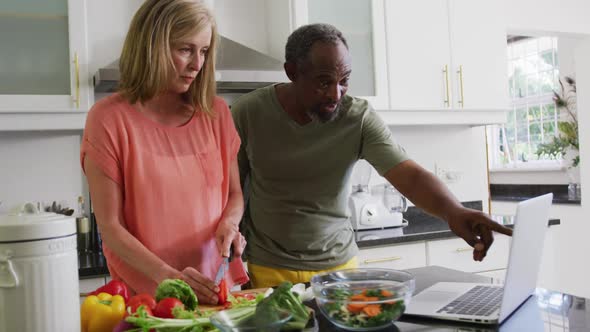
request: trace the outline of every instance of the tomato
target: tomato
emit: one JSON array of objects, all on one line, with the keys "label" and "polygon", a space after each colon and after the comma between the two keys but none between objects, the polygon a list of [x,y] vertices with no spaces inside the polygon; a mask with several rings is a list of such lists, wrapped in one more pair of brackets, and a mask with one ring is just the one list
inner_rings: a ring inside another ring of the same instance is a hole
[{"label": "tomato", "polygon": [[[126,305],[130,310],[131,314],[135,313],[139,307],[139,306],[143,305],[147,314],[153,316],[153,311],[156,306],[156,301],[151,295],[144,293],[132,296],[126,304]],[[129,314],[126,309],[125,317],[127,317]]]},{"label": "tomato", "polygon": [[149,294],[145,293],[141,293],[143,294],[138,294],[130,298],[128,302],[127,303],[128,306],[136,308],[140,306],[138,305],[144,304],[148,308],[153,310],[156,306],[156,302],[154,298]]},{"label": "tomato", "polygon": [[172,311],[175,307],[180,306],[184,310],[184,305],[179,299],[170,297],[169,298],[165,298],[161,300],[157,303],[153,312],[156,317],[165,318],[174,318]]},{"label": "tomato", "polygon": [[227,302],[228,294],[228,290],[227,286],[226,281],[225,279],[222,279],[219,284],[218,287],[219,287],[218,298],[218,304],[224,304]]},{"label": "tomato", "polygon": [[[128,306],[130,309],[131,314],[133,314],[137,311],[140,306],[143,306],[145,311],[147,315],[152,316],[154,316],[153,312],[154,311],[145,305],[145,304],[140,303],[133,306]],[[129,312],[126,311],[124,317],[125,318],[129,316],[130,315]]]}]

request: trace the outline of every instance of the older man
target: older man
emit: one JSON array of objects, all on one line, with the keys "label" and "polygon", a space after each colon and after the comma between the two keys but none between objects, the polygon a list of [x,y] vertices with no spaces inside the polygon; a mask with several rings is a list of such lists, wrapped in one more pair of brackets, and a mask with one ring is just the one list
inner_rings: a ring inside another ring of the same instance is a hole
[{"label": "older man", "polygon": [[435,176],[407,157],[403,148],[394,142],[390,131],[367,101],[346,95],[351,70],[351,59],[346,40],[335,27],[324,24],[315,24],[300,27],[289,36],[286,46],[284,69],[291,82],[262,88],[238,99],[232,106],[234,121],[242,141],[241,149],[238,156],[242,183],[249,179],[248,204],[243,226],[247,241],[246,256],[253,287],[277,286],[283,279],[298,282],[308,281],[314,273],[356,266],[357,248],[347,210],[349,180],[354,164],[360,159],[365,159],[385,178],[416,205],[428,212],[447,221],[452,230],[474,248],[473,255],[474,260],[482,260],[493,241],[492,231],[510,235],[512,231],[490,220],[483,212],[464,208],[460,203]]}]

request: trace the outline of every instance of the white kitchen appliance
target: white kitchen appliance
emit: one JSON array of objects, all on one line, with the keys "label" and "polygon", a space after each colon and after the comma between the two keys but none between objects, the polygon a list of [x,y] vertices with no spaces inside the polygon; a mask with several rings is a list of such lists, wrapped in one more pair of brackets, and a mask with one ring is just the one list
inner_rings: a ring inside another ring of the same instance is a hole
[{"label": "white kitchen appliance", "polygon": [[80,310],[76,228],[75,218],[52,213],[39,212],[41,213],[22,213],[0,216],[0,332],[25,331],[29,332],[42,331],[80,331]]},{"label": "white kitchen appliance", "polygon": [[[398,192],[389,190],[386,184],[383,197],[371,194],[368,184],[372,170],[370,165],[359,164],[355,169],[357,171],[359,184],[354,184],[349,199],[349,210],[351,217],[351,223],[354,230],[380,229],[383,228],[407,226],[404,221],[402,213],[406,208],[405,198]],[[384,201],[391,202],[396,201],[403,206],[385,206]]]}]

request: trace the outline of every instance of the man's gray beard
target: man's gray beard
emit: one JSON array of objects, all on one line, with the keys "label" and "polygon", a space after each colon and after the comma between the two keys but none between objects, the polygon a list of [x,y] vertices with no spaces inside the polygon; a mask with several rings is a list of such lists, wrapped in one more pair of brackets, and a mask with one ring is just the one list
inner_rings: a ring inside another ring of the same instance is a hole
[{"label": "man's gray beard", "polygon": [[341,104],[339,104],[333,112],[323,112],[317,109],[313,109],[306,112],[309,117],[314,121],[317,121],[321,123],[327,123],[335,121],[339,116],[340,114],[341,108]]}]

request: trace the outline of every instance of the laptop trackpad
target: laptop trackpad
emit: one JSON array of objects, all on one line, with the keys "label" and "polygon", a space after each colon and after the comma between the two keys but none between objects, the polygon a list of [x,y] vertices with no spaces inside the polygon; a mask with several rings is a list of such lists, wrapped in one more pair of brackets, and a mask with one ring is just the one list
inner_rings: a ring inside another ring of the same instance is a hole
[{"label": "laptop trackpad", "polygon": [[433,290],[429,289],[431,290],[426,290],[413,297],[408,307],[406,312],[409,314],[422,314],[431,313],[441,308],[450,302],[454,299],[460,296],[464,292],[460,291],[445,291]]}]

